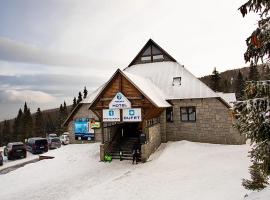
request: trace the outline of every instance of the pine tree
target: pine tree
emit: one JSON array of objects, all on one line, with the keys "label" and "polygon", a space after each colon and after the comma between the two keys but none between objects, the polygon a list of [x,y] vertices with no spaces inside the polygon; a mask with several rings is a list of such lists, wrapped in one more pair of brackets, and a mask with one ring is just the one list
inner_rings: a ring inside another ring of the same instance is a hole
[{"label": "pine tree", "polygon": [[34,135],[37,136],[41,136],[46,137],[45,133],[44,132],[44,121],[42,113],[40,109],[41,108],[38,108],[36,113],[35,116],[34,131]]},{"label": "pine tree", "polygon": [[270,44],[269,46],[270,39],[269,34],[270,36],[270,27],[269,29],[270,19],[269,15],[270,7],[270,1],[268,0],[249,0],[244,4],[239,8],[239,9],[242,14],[244,18],[248,13],[252,12],[258,14],[260,19],[258,20],[257,27],[247,39],[246,38],[247,49],[244,55],[245,61],[251,63],[251,65],[257,65],[257,64],[259,60],[263,62],[268,62],[270,57]]},{"label": "pine tree", "polygon": [[75,96],[73,100],[72,109],[74,109],[75,108],[77,104],[77,100]]},{"label": "pine tree", "polygon": [[46,134],[49,133],[54,133],[56,130],[56,128],[53,121],[51,117],[52,116],[48,114],[45,128]]},{"label": "pine tree", "polygon": [[25,139],[33,136],[33,120],[31,115],[30,108],[27,107],[27,103],[25,102],[24,106],[23,117],[23,139]]},{"label": "pine tree", "polygon": [[260,77],[258,70],[256,65],[251,65],[249,68],[249,80],[252,81],[253,80],[254,81],[258,81]]},{"label": "pine tree", "polygon": [[65,119],[68,117],[68,109],[65,101],[64,100],[63,107],[63,115]]},{"label": "pine tree", "polygon": [[[259,81],[255,82],[251,82],[246,86],[245,92],[247,100],[237,103],[234,109],[238,116],[236,126],[242,134],[245,134],[248,139],[250,139],[253,145],[250,155],[253,166],[252,170],[258,174],[254,177],[261,177],[257,179],[251,176],[251,182],[244,181],[243,183],[246,188],[248,183],[252,188],[252,184],[259,180],[262,186],[267,181],[264,177],[270,174],[270,108],[270,81]],[[258,13],[259,17],[258,26],[246,40],[247,49],[244,55],[245,62],[250,62],[251,67],[258,65],[258,61],[269,62],[270,54],[270,26],[269,28],[270,20],[270,0],[249,0],[239,8],[244,18],[250,12]],[[254,74],[250,77],[252,80],[256,80],[256,68]],[[261,172],[263,176],[260,176]]]},{"label": "pine tree", "polygon": [[220,90],[224,92],[225,93],[231,92],[230,91],[230,86],[231,88],[230,82],[226,79],[224,79],[222,87],[224,89]]},{"label": "pine tree", "polygon": [[260,190],[264,188],[265,188],[268,183],[267,181],[268,179],[267,175],[264,175],[266,174],[262,172],[260,165],[260,163],[257,163],[259,162],[255,160],[252,166],[250,166],[249,171],[251,175],[251,180],[244,179],[242,180],[242,184],[246,189],[251,190]]},{"label": "pine tree", "polygon": [[22,141],[23,139],[23,113],[21,107],[18,112],[17,116],[14,121],[13,130],[13,140]]},{"label": "pine tree", "polygon": [[86,87],[85,85],[83,92],[83,97],[84,99],[87,98],[88,92],[86,88]]},{"label": "pine tree", "polygon": [[219,73],[216,69],[216,67],[215,67],[210,78],[211,80],[211,85],[210,83],[211,89],[212,89],[216,92],[221,91],[220,84],[220,80],[221,78]]},{"label": "pine tree", "polygon": [[80,92],[78,93],[77,104],[79,104],[82,100],[82,93]]},{"label": "pine tree", "polygon": [[[246,188],[250,188],[258,190],[263,188],[261,186],[267,182],[267,177],[270,173],[270,81],[258,81],[256,82],[248,82],[248,83],[245,89],[245,96],[246,100],[237,102],[234,107],[234,112],[236,113],[237,119],[235,126],[239,131],[244,136],[251,141],[252,149],[249,153],[251,160],[253,164],[250,168],[251,176],[251,180],[244,180],[243,184]],[[257,181],[260,180],[260,183]]]},{"label": "pine tree", "polygon": [[237,78],[235,82],[235,89],[236,99],[238,100],[242,100],[244,96],[244,90],[245,84],[242,73],[241,73],[239,69],[238,73]]},{"label": "pine tree", "polygon": [[11,141],[12,137],[11,139],[11,129],[9,120],[4,120],[3,128],[2,130],[3,136],[3,140],[4,144],[5,144]]}]

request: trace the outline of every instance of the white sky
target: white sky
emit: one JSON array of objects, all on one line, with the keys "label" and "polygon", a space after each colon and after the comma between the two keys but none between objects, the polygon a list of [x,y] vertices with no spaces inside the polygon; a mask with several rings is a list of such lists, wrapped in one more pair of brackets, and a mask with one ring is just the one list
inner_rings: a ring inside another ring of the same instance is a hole
[{"label": "white sky", "polygon": [[[76,86],[72,91],[73,96],[85,85],[90,88],[94,88],[104,81],[118,68],[122,69],[126,67],[150,37],[163,48],[180,63],[198,77],[210,74],[215,66],[220,71],[241,67],[246,65],[243,58],[243,54],[246,48],[245,40],[256,26],[256,19],[254,14],[243,19],[238,9],[246,0],[206,0],[202,1],[162,0],[60,0],[35,1],[31,0],[20,1],[12,0],[8,1],[0,0],[0,75],[14,76],[31,75],[37,76],[41,74],[48,75],[59,75],[63,76],[82,75],[84,81]],[[56,96],[48,91],[33,89],[28,82],[27,91],[44,92],[53,97],[50,103],[35,105],[40,107],[56,106],[66,98],[73,99],[72,95],[63,89],[62,96]],[[10,94],[19,94],[10,90],[17,90],[13,83],[1,81],[0,91]],[[10,113],[6,112],[6,116],[0,116],[0,118],[13,116],[14,112]],[[8,101],[0,100],[0,108]],[[41,88],[46,88],[46,82],[44,82]],[[19,85],[25,85],[22,80]],[[20,102],[24,101],[24,94]],[[65,79],[70,82],[75,80]]]}]

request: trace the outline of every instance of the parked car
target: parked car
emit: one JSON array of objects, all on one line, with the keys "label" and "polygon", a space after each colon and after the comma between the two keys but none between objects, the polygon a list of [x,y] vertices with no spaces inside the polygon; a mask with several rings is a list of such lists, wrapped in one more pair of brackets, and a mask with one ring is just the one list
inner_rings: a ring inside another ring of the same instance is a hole
[{"label": "parked car", "polygon": [[32,152],[30,153],[36,154],[43,153],[48,151],[48,142],[46,138],[36,137],[34,138],[30,138],[27,140],[26,147],[27,151]]},{"label": "parked car", "polygon": [[3,158],[1,150],[0,152],[0,166],[4,165],[3,164]]},{"label": "parked car", "polygon": [[57,134],[51,133],[53,134],[49,134],[48,137],[49,138],[54,138],[58,137]]},{"label": "parked car", "polygon": [[54,149],[62,147],[61,146],[61,142],[59,137],[54,137],[52,138],[48,138],[48,141],[49,149]]},{"label": "parked car", "polygon": [[69,140],[70,142],[69,137],[69,136],[65,134],[64,134],[60,136],[60,140],[63,145],[65,145],[69,144]]},{"label": "parked car", "polygon": [[26,158],[27,154],[26,152],[26,148],[24,144],[21,142],[14,142],[12,143],[8,143],[8,144],[4,149],[4,155],[7,156],[8,160],[11,160],[21,158]]}]

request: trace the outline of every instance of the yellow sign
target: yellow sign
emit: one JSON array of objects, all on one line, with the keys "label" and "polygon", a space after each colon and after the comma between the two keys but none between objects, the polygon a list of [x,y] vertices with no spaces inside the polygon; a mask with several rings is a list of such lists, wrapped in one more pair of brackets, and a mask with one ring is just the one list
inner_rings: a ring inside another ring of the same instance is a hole
[{"label": "yellow sign", "polygon": [[95,129],[96,128],[100,128],[100,122],[98,122],[92,121],[90,124],[90,128]]}]

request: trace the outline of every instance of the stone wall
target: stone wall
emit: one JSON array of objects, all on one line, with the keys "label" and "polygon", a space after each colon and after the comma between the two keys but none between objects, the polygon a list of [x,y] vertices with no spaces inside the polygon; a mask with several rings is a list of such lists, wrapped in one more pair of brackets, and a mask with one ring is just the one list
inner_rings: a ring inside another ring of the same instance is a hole
[{"label": "stone wall", "polygon": [[142,162],[146,162],[150,155],[158,148],[161,143],[161,133],[160,135],[161,128],[160,123],[158,123],[148,128],[148,138],[147,143],[142,145],[141,148],[141,156]]},{"label": "stone wall", "polygon": [[[196,99],[176,100],[172,100],[173,108],[173,122],[166,122],[166,133],[162,133],[162,141],[174,141],[185,140],[197,142],[201,142],[223,144],[241,144],[245,143],[245,138],[240,135],[237,130],[232,127],[233,123],[233,120],[230,109],[225,106],[221,101],[216,98],[208,98],[206,99]],[[182,122],[180,114],[180,107],[189,107],[194,105],[196,108],[196,122]]]},{"label": "stone wall", "polygon": [[[89,118],[94,119],[98,121],[99,120],[97,116],[90,110],[88,109],[90,105],[90,104],[86,103],[88,104],[81,104],[80,106],[69,122],[67,128],[67,130],[70,134],[70,142],[73,143],[82,143],[82,141],[75,140],[75,136],[73,124],[75,119],[84,118]],[[101,142],[100,141],[102,140],[101,129],[101,128],[99,129],[95,129],[95,141]],[[84,143],[89,141],[83,141]]]}]

